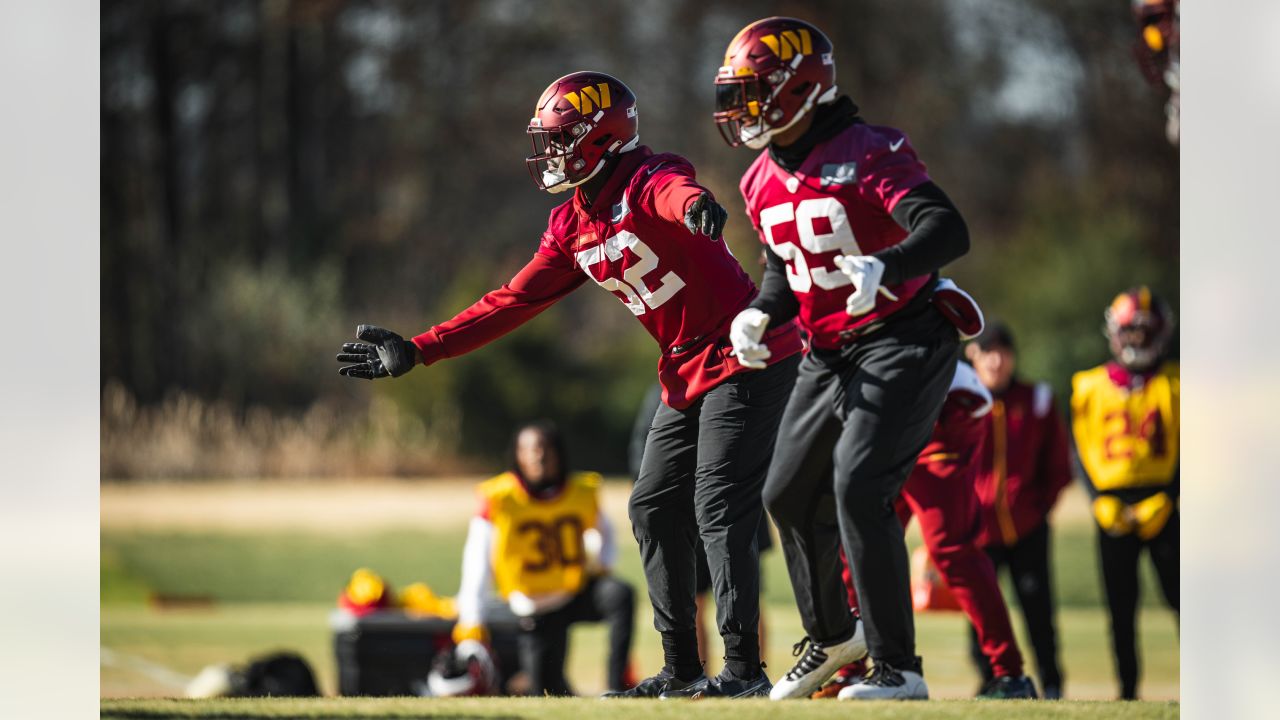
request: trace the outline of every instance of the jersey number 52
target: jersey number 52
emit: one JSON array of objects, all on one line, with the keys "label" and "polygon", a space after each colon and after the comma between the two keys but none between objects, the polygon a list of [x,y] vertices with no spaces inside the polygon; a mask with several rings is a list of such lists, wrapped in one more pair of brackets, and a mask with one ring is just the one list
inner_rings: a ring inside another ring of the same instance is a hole
[{"label": "jersey number 52", "polygon": [[[622,294],[624,304],[637,316],[644,314],[647,310],[658,308],[685,286],[685,282],[672,271],[666,272],[652,289],[646,283],[643,277],[657,269],[658,258],[655,252],[634,233],[627,231],[622,231],[594,247],[577,253],[575,259],[580,267],[602,287],[609,291]],[[623,249],[629,249],[639,260],[624,270],[621,279],[614,277],[596,278],[590,268],[605,261],[618,262],[624,258]]]}]

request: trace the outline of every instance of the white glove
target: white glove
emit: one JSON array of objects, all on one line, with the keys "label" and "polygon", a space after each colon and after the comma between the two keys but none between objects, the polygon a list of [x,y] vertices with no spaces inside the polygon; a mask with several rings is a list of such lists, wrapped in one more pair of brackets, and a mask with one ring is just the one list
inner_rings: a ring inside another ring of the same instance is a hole
[{"label": "white glove", "polygon": [[603,537],[599,530],[592,528],[583,531],[583,549],[585,557],[584,568],[590,575],[603,575],[606,571],[602,561]]},{"label": "white glove", "polygon": [[568,603],[572,598],[572,594],[565,592],[558,592],[542,593],[532,597],[520,591],[512,591],[508,597],[508,605],[514,615],[518,617],[530,617],[558,609]]},{"label": "white glove", "polygon": [[729,337],[735,356],[742,366],[753,369],[764,369],[766,365],[765,361],[771,356],[771,352],[761,341],[770,321],[770,316],[757,308],[747,308],[740,312],[731,323]]},{"label": "white glove", "polygon": [[864,315],[874,309],[878,293],[882,293],[889,299],[895,301],[899,298],[880,284],[885,267],[883,262],[873,256],[857,256],[839,255],[833,260],[838,269],[851,279],[856,291],[848,296],[846,303],[846,313],[852,316]]},{"label": "white glove", "polygon": [[526,617],[534,615],[537,610],[537,605],[533,599],[519,591],[512,591],[508,597],[508,604],[513,614],[519,617]]},{"label": "white glove", "polygon": [[455,656],[462,660],[477,659],[488,661],[490,657],[487,647],[481,642],[476,640],[468,639],[456,645],[455,652]]}]

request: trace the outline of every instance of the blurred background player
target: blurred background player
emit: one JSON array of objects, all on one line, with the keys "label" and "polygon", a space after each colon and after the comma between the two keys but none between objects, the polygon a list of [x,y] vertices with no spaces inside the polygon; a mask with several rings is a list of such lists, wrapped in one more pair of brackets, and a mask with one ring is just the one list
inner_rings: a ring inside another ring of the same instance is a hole
[{"label": "blurred background player", "polygon": [[1143,285],[1120,293],[1105,312],[1105,329],[1113,359],[1103,365],[1074,374],[1071,403],[1073,436],[1085,486],[1092,500],[1105,593],[1110,614],[1112,641],[1121,699],[1136,699],[1139,670],[1136,643],[1136,614],[1139,595],[1138,562],[1144,548],[1149,552],[1165,600],[1176,614],[1179,610],[1179,364],[1167,357],[1173,333],[1174,315],[1166,303]]},{"label": "blurred background player", "polygon": [[[979,515],[974,483],[984,440],[984,420],[991,408],[991,396],[969,364],[958,362],[943,408],[928,444],[921,452],[910,475],[893,506],[904,531],[913,516],[918,519],[925,548],[957,602],[977,630],[980,650],[991,675],[977,696],[992,699],[1028,699],[1037,697],[1033,682],[1024,674],[1022,657],[992,562],[978,547]],[[861,662],[840,669],[816,697],[839,697],[857,683]],[[851,608],[857,613],[858,600],[850,569],[845,562],[844,580]]]},{"label": "blurred background player", "polygon": [[[468,353],[514,330],[591,279],[622,302],[655,339],[661,351],[657,371],[664,395],[647,435],[641,470],[629,500],[629,512],[664,650],[664,668],[620,695],[631,697],[744,697],[766,693],[772,688],[760,665],[758,644],[759,578],[756,536],[763,513],[761,492],[780,417],[794,379],[801,341],[794,323],[782,323],[761,338],[773,358],[752,373],[730,352],[730,324],[757,294],[757,289],[720,237],[728,214],[697,181],[691,163],[675,154],[657,154],[639,144],[637,98],[619,79],[602,73],[576,72],[554,81],[540,96],[527,129],[535,151],[525,162],[537,187],[551,193],[571,191],[572,198],[553,209],[532,259],[506,285],[489,293],[455,317],[408,340],[389,330],[364,324],[357,329],[360,343],[346,343],[338,358],[343,376],[371,379],[403,375],[415,367]],[[717,621],[726,651],[726,667],[717,678],[706,678],[696,645],[694,546],[700,537],[706,548],[717,598]]]},{"label": "blurred background player", "polygon": [[1152,86],[1168,92],[1165,108],[1166,120],[1166,136],[1173,145],[1179,144],[1180,130],[1180,5],[1178,0],[1131,0],[1132,11],[1139,30],[1140,37],[1135,43],[1134,52],[1143,75]]},{"label": "blurred background player", "polygon": [[629,584],[609,574],[616,555],[612,526],[599,505],[599,474],[570,472],[564,443],[555,426],[544,421],[523,426],[515,436],[511,469],[479,485],[480,508],[470,524],[464,552],[461,586],[456,600],[459,618],[453,634],[460,655],[475,652],[474,642],[488,642],[484,625],[486,600],[494,591],[522,621],[519,643],[520,669],[528,675],[530,696],[573,694],[564,672],[570,624],[605,621],[610,629],[606,680],[610,690],[624,690],[631,686],[626,675],[633,630],[634,590]]},{"label": "blurred background player", "polygon": [[[1007,566],[1022,610],[1036,659],[1043,698],[1060,699],[1063,681],[1058,656],[1053,589],[1050,567],[1051,532],[1048,515],[1072,477],[1065,425],[1047,383],[1030,384],[1016,377],[1017,354],[1013,334],[1005,323],[993,322],[964,350],[982,384],[993,395],[992,410],[980,420],[984,439],[976,481],[981,519],[978,543],[992,560],[997,572]],[[986,684],[994,673],[975,632],[971,632],[971,655]]]},{"label": "blurred background player", "polygon": [[[915,699],[929,696],[915,642],[907,552],[901,526],[891,508],[933,429],[955,370],[959,341],[956,328],[932,302],[940,268],[969,251],[968,227],[945,193],[932,182],[902,131],[864,123],[851,99],[837,90],[832,43],[817,27],[795,18],[771,17],[749,24],[731,40],[716,78],[716,124],[727,144],[761,151],[740,182],[747,213],[765,248],[767,263],[760,294],[735,318],[730,336],[736,356],[746,365],[761,368],[772,353],[759,341],[770,328],[797,318],[811,339],[780,426],[763,497],[777,526],[809,648],[773,690],[774,699],[807,697],[838,669],[871,651],[873,670],[841,696],[855,699]],[[862,606],[862,623],[849,614],[839,576],[841,544],[849,557]],[[815,518],[821,505],[834,506],[833,518]]]}]

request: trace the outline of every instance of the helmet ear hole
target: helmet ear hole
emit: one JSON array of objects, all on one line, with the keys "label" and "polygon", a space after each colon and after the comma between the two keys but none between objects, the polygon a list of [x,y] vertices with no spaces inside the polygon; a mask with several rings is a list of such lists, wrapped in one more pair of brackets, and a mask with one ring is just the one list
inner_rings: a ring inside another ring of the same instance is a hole
[{"label": "helmet ear hole", "polygon": [[798,96],[803,95],[809,91],[812,86],[812,82],[805,82],[798,85],[791,93]]},{"label": "helmet ear hole", "polygon": [[614,135],[610,134],[606,134],[596,140],[592,143],[594,146],[601,147],[605,146],[612,141]]}]

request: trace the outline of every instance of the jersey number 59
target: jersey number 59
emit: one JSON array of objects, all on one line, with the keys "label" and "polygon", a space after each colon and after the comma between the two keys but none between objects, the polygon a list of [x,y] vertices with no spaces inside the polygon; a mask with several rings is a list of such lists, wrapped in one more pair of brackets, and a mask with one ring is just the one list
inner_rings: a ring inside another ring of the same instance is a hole
[{"label": "jersey number 59", "polygon": [[[787,202],[761,210],[759,221],[766,241],[778,256],[787,262],[787,276],[789,285],[795,293],[809,293],[815,284],[821,289],[832,290],[852,284],[852,280],[837,269],[810,266],[804,252],[814,255],[838,251],[846,255],[862,255],[851,228],[844,207],[835,197],[802,199],[799,203]],[[785,223],[794,223],[801,247],[789,242],[777,242],[774,238],[774,228]],[[814,221],[818,218],[825,218],[831,227],[829,232],[819,233],[814,230]]]}]

